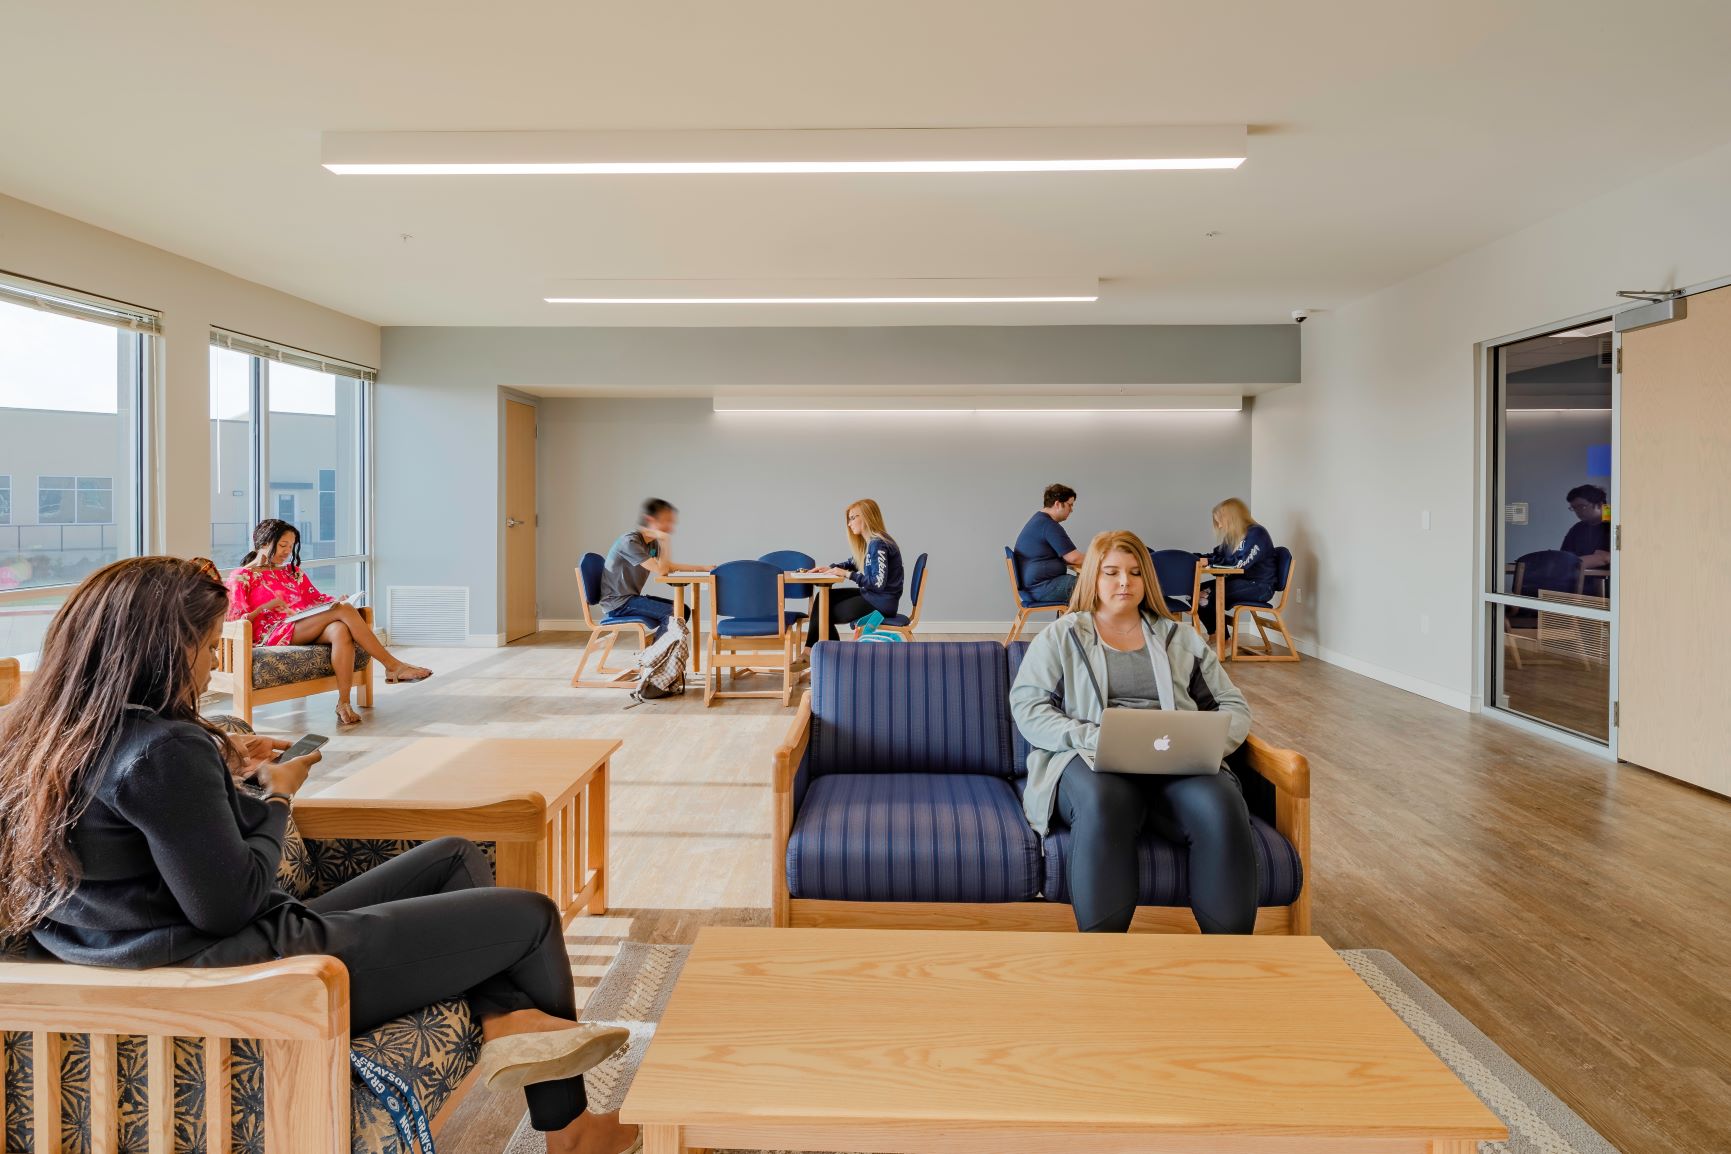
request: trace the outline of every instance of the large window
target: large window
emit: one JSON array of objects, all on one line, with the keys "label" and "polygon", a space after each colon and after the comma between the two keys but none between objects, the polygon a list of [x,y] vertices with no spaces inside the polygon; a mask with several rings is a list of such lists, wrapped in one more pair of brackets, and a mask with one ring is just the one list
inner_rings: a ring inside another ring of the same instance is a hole
[{"label": "large window", "polygon": [[300,533],[302,561],[315,585],[333,595],[364,589],[370,550],[368,464],[371,371],[233,334],[217,332],[211,350],[212,556],[223,569],[237,565],[249,548],[252,527],[267,516],[291,522]]},{"label": "large window", "polygon": [[141,551],[143,413],[158,320],[149,312],[30,282],[0,276],[0,656],[34,652],[57,601],[69,587],[100,566]]}]

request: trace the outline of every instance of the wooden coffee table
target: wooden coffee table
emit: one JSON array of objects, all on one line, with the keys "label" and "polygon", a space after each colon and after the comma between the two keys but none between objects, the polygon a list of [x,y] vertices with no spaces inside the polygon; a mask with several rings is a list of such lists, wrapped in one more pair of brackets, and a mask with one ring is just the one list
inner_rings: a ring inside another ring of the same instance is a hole
[{"label": "wooden coffee table", "polygon": [[701,932],[622,1109],[622,1120],[644,1126],[645,1154],[716,1148],[983,1154],[1180,1151],[1192,1154],[1472,1154],[1478,1141],[1506,1139],[1506,1128],[1318,937],[1227,937],[871,930],[708,928]]},{"label": "wooden coffee table", "polygon": [[581,910],[597,915],[606,911],[607,787],[609,757],[623,744],[617,740],[535,739],[466,739],[422,738],[313,796],[295,799],[294,816],[301,833],[308,838],[430,839],[453,835],[497,843],[497,885],[536,890],[554,899],[566,923]]}]

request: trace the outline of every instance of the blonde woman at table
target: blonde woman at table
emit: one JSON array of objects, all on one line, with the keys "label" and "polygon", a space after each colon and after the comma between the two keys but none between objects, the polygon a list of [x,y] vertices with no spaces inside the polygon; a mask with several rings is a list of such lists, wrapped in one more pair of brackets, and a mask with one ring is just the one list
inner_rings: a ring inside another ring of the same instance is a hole
[{"label": "blonde woman at table", "polygon": [[[886,530],[881,509],[874,499],[861,499],[847,506],[845,524],[852,557],[820,571],[842,577],[849,577],[859,585],[857,589],[834,588],[830,596],[828,641],[838,639],[837,624],[855,622],[876,610],[888,618],[897,612],[904,582],[903,564],[899,547]],[[814,646],[820,639],[817,614],[812,614],[807,643]]]},{"label": "blonde woman at table", "polygon": [[1229,714],[1227,753],[1243,742],[1251,727],[1250,709],[1201,635],[1175,621],[1157,584],[1146,547],[1132,532],[1118,531],[1098,534],[1087,549],[1069,612],[1044,629],[1029,646],[1008,699],[1014,722],[1031,747],[1023,805],[1033,830],[1045,837],[1055,816],[1069,826],[1072,908],[1080,932],[1127,932],[1139,900],[1137,840],[1145,824],[1187,852],[1190,906],[1203,933],[1251,934],[1256,920],[1258,887],[1254,838],[1246,802],[1231,772],[1177,777],[1128,775],[1100,771],[1094,761],[1105,708],[1219,710]]},{"label": "blonde woman at table", "polygon": [[[1237,498],[1227,498],[1212,508],[1212,519],[1218,542],[1206,559],[1213,568],[1242,569],[1244,573],[1225,576],[1223,591],[1226,605],[1270,602],[1277,577],[1273,542],[1267,530],[1253,519],[1245,502]],[[1215,632],[1216,607],[1220,602],[1222,585],[1218,582],[1203,587],[1198,613],[1208,633]]]}]

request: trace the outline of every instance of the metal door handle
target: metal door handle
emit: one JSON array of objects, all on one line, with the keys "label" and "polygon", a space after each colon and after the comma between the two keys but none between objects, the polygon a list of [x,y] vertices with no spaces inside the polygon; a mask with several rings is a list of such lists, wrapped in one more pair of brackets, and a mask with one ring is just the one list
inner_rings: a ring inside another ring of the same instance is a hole
[{"label": "metal door handle", "polygon": [[525,522],[508,516],[506,523],[506,528],[513,528],[525,524]]}]

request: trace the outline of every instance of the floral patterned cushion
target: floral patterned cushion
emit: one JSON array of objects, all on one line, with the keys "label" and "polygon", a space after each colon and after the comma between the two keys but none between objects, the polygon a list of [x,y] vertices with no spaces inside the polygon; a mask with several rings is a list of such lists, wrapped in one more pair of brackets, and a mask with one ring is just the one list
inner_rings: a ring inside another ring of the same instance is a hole
[{"label": "floral patterned cushion", "polygon": [[[334,673],[330,647],[323,645],[293,645],[289,646],[255,646],[251,651],[253,689],[265,689],[329,677]],[[356,672],[362,671],[370,658],[357,646],[354,667]]]}]

